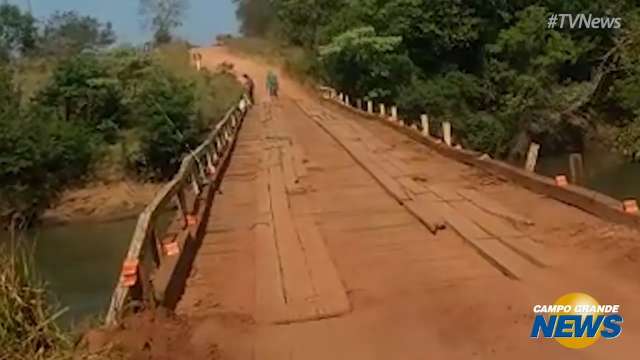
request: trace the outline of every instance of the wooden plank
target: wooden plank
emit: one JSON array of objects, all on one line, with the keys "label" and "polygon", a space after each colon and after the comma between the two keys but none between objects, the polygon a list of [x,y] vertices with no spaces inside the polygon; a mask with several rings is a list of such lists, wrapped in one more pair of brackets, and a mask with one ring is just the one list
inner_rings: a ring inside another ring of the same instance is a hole
[{"label": "wooden plank", "polygon": [[438,231],[446,227],[446,221],[440,212],[433,206],[433,202],[422,201],[418,200],[405,201],[404,205],[412,214],[418,218],[423,225],[425,225],[434,235]]},{"label": "wooden plank", "polygon": [[422,194],[429,193],[429,190],[414,180],[410,177],[401,177],[396,179],[399,183],[413,194],[418,195]]},{"label": "wooden plank", "polygon": [[542,245],[535,242],[528,236],[516,236],[514,237],[500,237],[500,240],[506,245],[534,264],[541,267],[547,267],[552,266],[554,262],[552,258]]},{"label": "wooden plank", "polygon": [[285,293],[285,301],[287,304],[296,303],[304,303],[316,296],[312,287],[307,268],[305,256],[296,232],[289,208],[282,171],[279,167],[275,167],[270,170],[270,191],[273,216],[273,221],[275,228],[276,241],[281,263]]},{"label": "wooden plank", "polygon": [[294,170],[294,164],[293,155],[291,151],[289,146],[284,146],[281,150],[281,157],[282,171],[284,176],[285,184],[287,191],[290,192],[295,191],[296,187],[297,189],[298,180]]},{"label": "wooden plank", "polygon": [[534,265],[494,236],[488,233],[471,220],[448,204],[443,202],[434,202],[434,207],[439,208],[448,224],[484,257],[506,275],[516,279],[522,279],[526,274],[534,269]]},{"label": "wooden plank", "polygon": [[318,294],[317,303],[318,315],[322,318],[338,316],[346,313],[351,310],[351,305],[342,282],[323,239],[313,219],[309,217],[304,217],[296,220],[296,226],[305,251],[313,284]]},{"label": "wooden plank", "polygon": [[486,196],[475,190],[469,189],[459,189],[458,193],[482,209],[490,213],[505,219],[511,222],[514,222],[523,225],[534,225],[533,221],[513,211],[506,208],[500,203]]},{"label": "wooden plank", "polygon": [[284,296],[284,292],[280,269],[280,264],[274,232],[271,224],[257,224],[254,229],[256,238],[255,253],[256,279],[256,308],[257,320],[260,322],[273,322],[274,317],[278,317],[284,310],[285,301]]},{"label": "wooden plank", "polygon": [[294,144],[292,148],[294,162],[294,166],[295,172],[298,178],[302,178],[307,176],[308,174],[307,168],[305,164],[310,161],[307,159],[301,146]]},{"label": "wooden plank", "polygon": [[463,200],[463,197],[458,193],[458,189],[454,186],[448,184],[442,183],[432,183],[424,185],[429,189],[441,199],[445,201],[458,201]]},{"label": "wooden plank", "polygon": [[484,211],[472,203],[467,201],[460,201],[452,204],[452,206],[465,216],[471,219],[478,225],[489,233],[499,238],[504,237],[521,237],[525,235],[501,219]]},{"label": "wooden plank", "polygon": [[425,202],[431,202],[431,207],[440,214],[445,220],[459,235],[468,240],[473,239],[486,239],[493,238],[493,236],[489,234],[469,219],[457,211],[447,203],[439,201],[433,201],[428,197],[421,195],[418,199]]},{"label": "wooden plank", "polygon": [[530,273],[535,270],[535,266],[496,239],[487,239],[467,238],[468,242],[484,257],[506,275],[514,279],[521,280],[525,278]]}]

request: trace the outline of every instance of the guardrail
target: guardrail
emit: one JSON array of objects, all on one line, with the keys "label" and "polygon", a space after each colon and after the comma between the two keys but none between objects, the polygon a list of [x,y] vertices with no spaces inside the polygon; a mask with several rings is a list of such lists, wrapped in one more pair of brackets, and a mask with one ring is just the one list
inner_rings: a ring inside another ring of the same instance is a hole
[{"label": "guardrail", "polygon": [[[159,305],[170,307],[175,306],[182,290],[201,239],[215,191],[221,179],[234,145],[239,130],[246,114],[248,101],[244,96],[237,105],[230,109],[202,144],[183,158],[179,171],[170,182],[166,184],[139,216],[123,266],[119,281],[112,296],[106,319],[106,325],[113,326],[128,312],[146,308],[153,308]],[[166,225],[166,221],[162,221],[162,215],[177,208],[177,213],[172,222]]]},{"label": "guardrail", "polygon": [[448,157],[510,179],[514,182],[530,190],[550,197],[583,210],[605,220],[635,228],[640,228],[640,212],[637,201],[633,199],[619,200],[598,192],[568,182],[565,175],[559,175],[555,179],[540,175],[526,169],[526,165],[520,168],[492,158],[485,154],[473,150],[463,149],[460,144],[456,144],[451,124],[445,121],[440,123],[441,127],[435,126],[427,114],[423,114],[419,120],[403,119],[399,117],[397,107],[393,106],[388,107],[383,103],[375,104],[371,101],[356,100],[356,104],[351,103],[347,94],[341,93],[332,88],[322,86],[317,89],[321,96],[325,101],[369,119],[382,120],[384,124],[398,130],[416,141],[426,145],[441,154]]}]

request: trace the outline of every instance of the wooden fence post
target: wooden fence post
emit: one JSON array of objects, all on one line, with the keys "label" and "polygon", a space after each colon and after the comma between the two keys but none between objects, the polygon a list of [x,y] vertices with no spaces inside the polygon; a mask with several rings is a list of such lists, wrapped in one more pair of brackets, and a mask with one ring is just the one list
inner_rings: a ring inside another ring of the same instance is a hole
[{"label": "wooden fence post", "polygon": [[450,122],[446,121],[442,123],[443,135],[443,139],[445,143],[447,146],[451,146],[452,145],[451,136],[451,126]]},{"label": "wooden fence post", "polygon": [[530,145],[525,165],[525,170],[529,171],[530,172],[534,172],[537,164],[537,162],[540,146],[539,144],[532,142]]},{"label": "wooden fence post", "polygon": [[428,137],[430,136],[429,121],[428,115],[422,113],[421,118],[422,132],[423,136]]},{"label": "wooden fence post", "polygon": [[373,112],[373,102],[372,100],[368,100],[367,103],[367,109],[368,113],[372,114]]},{"label": "wooden fence post", "polygon": [[379,106],[380,116],[384,117],[386,112],[385,111],[385,104],[381,103]]},{"label": "wooden fence post", "polygon": [[394,121],[398,121],[397,107],[396,106],[392,106],[391,109],[391,120]]}]

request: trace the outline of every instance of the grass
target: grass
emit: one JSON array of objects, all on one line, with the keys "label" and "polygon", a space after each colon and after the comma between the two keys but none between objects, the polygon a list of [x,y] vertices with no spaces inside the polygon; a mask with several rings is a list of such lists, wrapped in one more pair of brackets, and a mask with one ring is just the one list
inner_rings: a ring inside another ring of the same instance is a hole
[{"label": "grass", "polygon": [[16,247],[11,244],[0,245],[0,359],[31,360],[50,359],[54,360],[71,358],[71,342],[67,334],[55,322],[66,310],[54,304],[45,284],[35,272],[32,252],[20,246]]}]

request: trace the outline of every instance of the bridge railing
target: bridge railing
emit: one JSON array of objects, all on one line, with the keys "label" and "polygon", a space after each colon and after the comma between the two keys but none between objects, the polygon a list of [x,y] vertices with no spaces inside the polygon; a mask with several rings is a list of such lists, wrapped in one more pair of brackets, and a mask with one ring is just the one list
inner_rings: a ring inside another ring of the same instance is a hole
[{"label": "bridge railing", "polygon": [[[183,158],[180,168],[175,177],[161,189],[139,216],[122,269],[119,281],[112,296],[106,319],[106,325],[115,325],[125,313],[145,308],[152,308],[158,305],[169,306],[175,305],[182,282],[186,281],[191,262],[198,244],[199,234],[204,228],[215,190],[221,179],[222,170],[226,165],[236,139],[237,134],[246,114],[248,101],[244,96],[237,105],[231,108],[210,133],[202,144]],[[168,209],[176,210],[174,220],[167,225],[166,214],[171,214]]]},{"label": "bridge railing", "polygon": [[552,178],[535,173],[535,159],[538,153],[539,146],[531,147],[525,163],[520,167],[491,158],[489,155],[469,149],[465,149],[460,142],[452,123],[431,118],[426,114],[422,114],[419,119],[403,118],[398,112],[397,106],[360,99],[353,99],[348,95],[330,87],[320,86],[317,90],[324,99],[331,103],[338,104],[360,115],[375,119],[384,119],[384,123],[402,132],[417,141],[425,144],[446,156],[457,160],[495,173],[508,178],[517,183],[533,191],[574,206],[609,221],[634,227],[640,229],[640,207],[635,199],[628,199],[620,200],[570,182],[565,174],[560,174]]}]

